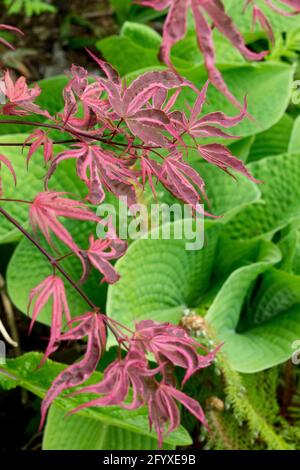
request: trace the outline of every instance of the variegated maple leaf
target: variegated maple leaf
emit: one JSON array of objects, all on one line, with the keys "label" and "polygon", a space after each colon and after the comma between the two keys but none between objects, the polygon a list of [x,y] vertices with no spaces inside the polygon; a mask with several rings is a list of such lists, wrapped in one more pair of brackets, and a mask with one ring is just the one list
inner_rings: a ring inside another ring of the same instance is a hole
[{"label": "variegated maple leaf", "polygon": [[59,340],[63,341],[78,340],[87,337],[87,345],[85,355],[80,361],[73,364],[65,369],[55,378],[42,403],[40,428],[42,427],[45,420],[48,408],[56,397],[65,390],[79,385],[85,382],[92,374],[95,370],[102,354],[106,346],[106,329],[103,315],[94,312],[90,312],[73,319],[71,323],[79,323],[70,329],[67,333],[60,335]]},{"label": "variegated maple leaf", "polygon": [[172,46],[185,37],[187,29],[187,18],[188,8],[192,9],[196,27],[196,32],[198,44],[203,56],[208,73],[209,79],[213,85],[233,103],[236,107],[240,108],[240,104],[229,90],[221,74],[216,66],[216,60],[213,39],[213,28],[218,29],[247,60],[260,60],[265,56],[267,52],[256,53],[247,48],[243,37],[234,24],[231,18],[226,12],[222,0],[137,0],[139,4],[151,7],[157,10],[161,11],[168,8],[168,14],[164,24],[163,35],[163,41],[161,49],[161,58],[167,65],[173,69],[170,56]]},{"label": "variegated maple leaf", "polygon": [[1,90],[7,98],[7,102],[2,106],[1,113],[5,115],[11,115],[24,116],[30,114],[38,114],[50,118],[50,114],[46,111],[43,110],[33,101],[40,95],[41,91],[40,87],[36,84],[33,88],[29,88],[26,82],[26,78],[22,76],[17,79],[15,83],[12,79],[9,71],[7,70],[1,80]]}]

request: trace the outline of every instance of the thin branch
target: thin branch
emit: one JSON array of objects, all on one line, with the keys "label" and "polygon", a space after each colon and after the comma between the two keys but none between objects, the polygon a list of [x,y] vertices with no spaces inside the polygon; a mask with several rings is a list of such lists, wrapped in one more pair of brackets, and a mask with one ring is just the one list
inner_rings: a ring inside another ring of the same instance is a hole
[{"label": "thin branch", "polygon": [[32,237],[29,232],[22,227],[6,210],[0,207],[0,213],[12,224],[36,247],[51,264],[56,269],[62,274],[62,275],[86,302],[92,310],[97,310],[97,308],[93,302],[90,299],[69,275],[59,264],[55,258],[51,255],[41,246],[39,242]]}]

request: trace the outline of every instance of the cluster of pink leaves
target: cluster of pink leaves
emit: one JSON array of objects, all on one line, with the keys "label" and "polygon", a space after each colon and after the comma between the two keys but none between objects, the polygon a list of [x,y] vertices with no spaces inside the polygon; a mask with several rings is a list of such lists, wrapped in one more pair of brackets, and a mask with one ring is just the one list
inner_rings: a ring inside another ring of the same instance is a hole
[{"label": "cluster of pink leaves", "polygon": [[[85,280],[91,266],[102,273],[104,282],[115,283],[119,277],[110,261],[121,257],[126,251],[126,242],[118,238],[111,224],[98,218],[85,202],[70,199],[67,194],[47,189],[49,181],[61,161],[75,159],[78,177],[87,185],[87,201],[97,205],[104,200],[107,191],[118,197],[126,196],[129,206],[136,201],[136,189],[148,181],[155,195],[155,182],[159,181],[176,197],[198,210],[198,204],[206,197],[204,180],[189,164],[186,157],[191,146],[206,161],[228,172],[232,169],[253,179],[242,162],[235,158],[224,145],[216,144],[200,145],[196,139],[210,137],[233,138],[225,130],[238,124],[246,116],[246,103],[238,116],[230,117],[219,111],[201,116],[206,97],[208,82],[199,93],[193,85],[172,71],[158,71],[145,73],[128,86],[111,66],[91,54],[100,68],[102,76],[91,77],[83,67],[71,66],[69,82],[63,90],[64,104],[63,112],[53,116],[34,102],[41,92],[37,85],[30,89],[24,77],[13,80],[7,70],[0,82],[0,89],[7,99],[1,107],[1,115],[22,117],[37,115],[47,118],[47,123],[30,123],[36,128],[23,144],[29,148],[26,161],[28,166],[38,149],[42,149],[47,170],[45,177],[45,191],[38,194],[30,203],[29,217],[34,234],[39,230],[52,248],[57,251],[53,236],[69,249],[82,263],[83,273],[81,281]],[[106,345],[107,328],[114,334],[119,344],[119,358],[108,367],[100,384],[89,386],[74,393],[94,393],[98,397],[78,407],[117,405],[131,410],[148,405],[150,425],[155,427],[161,446],[164,435],[179,427],[180,420],[177,402],[183,404],[202,424],[207,425],[201,406],[178,388],[174,378],[174,366],[184,368],[186,372],[182,385],[197,371],[211,364],[217,351],[198,353],[199,343],[190,338],[184,330],[176,326],[146,321],[137,324],[134,332],[101,314],[98,308],[72,319],[66,296],[64,283],[55,271],[51,274],[30,292],[29,307],[32,311],[31,330],[47,303],[52,303],[52,318],[49,341],[42,363],[57,349],[62,341],[88,339],[84,357],[63,371],[54,381],[42,404],[42,424],[50,405],[61,392],[84,383],[94,373]],[[88,250],[78,246],[72,235],[66,228],[61,219],[69,219],[104,224],[108,229],[106,238],[97,240],[91,235]],[[51,137],[51,129],[68,135],[69,148],[55,156],[55,142]],[[195,103],[184,111],[181,106],[175,106],[185,86],[195,91]],[[0,162],[7,166],[16,181],[16,174],[8,158],[0,154]],[[147,356],[151,352],[157,364],[157,368],[151,368]],[[194,145],[186,145],[185,136]]]},{"label": "cluster of pink leaves", "polygon": [[[169,9],[163,31],[163,41],[161,49],[161,58],[171,69],[173,68],[170,55],[172,46],[185,37],[187,29],[187,21],[188,9],[191,8],[194,17],[198,44],[203,56],[205,64],[211,83],[238,108],[240,108],[240,104],[230,91],[225,82],[220,71],[216,68],[216,59],[213,38],[213,32],[214,28],[218,29],[247,60],[260,60],[264,58],[267,52],[256,53],[247,48],[243,37],[236,27],[232,19],[226,12],[223,0],[138,0],[134,2],[146,6],[151,7],[159,11]],[[259,22],[272,41],[274,40],[272,26],[266,15],[259,7],[255,5],[255,0],[245,0],[245,7],[253,6],[253,23]],[[292,8],[288,11],[279,7],[270,0],[264,0],[265,4],[277,13],[286,16],[292,15],[300,13],[300,0],[279,0],[280,5],[281,4]]]},{"label": "cluster of pink leaves", "polygon": [[[34,101],[41,91],[37,86],[30,90],[22,76],[14,84],[9,73],[5,73],[1,86],[7,96],[7,102],[2,108],[2,113],[6,115],[42,114],[52,121],[50,127],[71,135],[75,143],[56,156],[53,151],[54,145],[47,131],[40,129],[34,131],[26,140],[24,145],[30,144],[27,162],[39,148],[43,148],[45,162],[50,165],[46,178],[46,185],[60,163],[68,159],[75,159],[79,178],[84,181],[88,189],[87,200],[93,204],[99,204],[105,199],[105,190],[119,197],[126,197],[129,206],[136,202],[136,187],[145,185],[147,178],[155,194],[154,180],[160,182],[177,198],[197,209],[197,205],[206,200],[205,183],[201,177],[189,164],[185,156],[191,147],[198,152],[200,157],[226,171],[232,169],[243,174],[252,179],[243,162],[234,157],[224,145],[218,144],[199,145],[196,139],[212,137],[235,138],[223,130],[236,125],[243,120],[246,114],[246,104],[238,116],[230,117],[220,112],[215,112],[201,116],[202,110],[206,100],[207,84],[195,96],[193,108],[187,107],[186,111],[175,107],[184,87],[195,88],[192,84],[180,78],[173,71],[156,71],[143,74],[127,86],[112,67],[95,57],[105,77],[96,77],[91,84],[87,71],[80,67],[72,66],[70,81],[64,90],[65,107],[63,112],[57,116],[50,116],[48,112],[40,109]],[[187,135],[193,143],[192,147],[184,142]],[[4,155],[1,160],[13,171]],[[40,196],[42,200],[52,197],[48,194]],[[71,243],[65,236],[65,243],[72,249]],[[78,109],[83,109],[83,116],[78,117]],[[39,197],[34,204],[39,203]]]}]

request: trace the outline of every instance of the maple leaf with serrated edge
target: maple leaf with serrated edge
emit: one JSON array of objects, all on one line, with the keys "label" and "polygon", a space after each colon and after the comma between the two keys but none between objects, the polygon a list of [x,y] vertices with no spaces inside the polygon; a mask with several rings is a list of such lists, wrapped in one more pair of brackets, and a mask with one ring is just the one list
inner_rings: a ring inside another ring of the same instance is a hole
[{"label": "maple leaf with serrated edge", "polygon": [[34,302],[34,306],[32,312],[32,318],[29,329],[30,334],[36,321],[41,312],[47,303],[52,299],[52,312],[50,334],[50,339],[43,358],[40,365],[42,365],[51,354],[56,351],[63,326],[63,316],[65,316],[67,322],[71,322],[71,318],[63,281],[58,277],[53,274],[42,281],[38,286],[31,290],[29,298],[28,311],[29,313]]},{"label": "maple leaf with serrated edge", "polygon": [[179,427],[180,423],[180,414],[177,402],[181,403],[190,413],[196,417],[201,424],[208,428],[208,425],[201,405],[194,399],[171,385],[160,382],[149,381],[149,387],[147,388],[146,401],[148,409],[150,428],[154,427],[158,437],[158,443],[160,448],[162,447],[163,441],[166,436]]},{"label": "maple leaf with serrated edge", "polygon": [[[8,158],[7,158],[3,155],[0,154],[0,171],[1,169],[2,164],[6,166],[10,172],[13,178],[15,186],[17,183],[17,179],[16,174],[12,165]],[[0,174],[0,196],[2,196],[3,192],[2,182],[1,173]]]},{"label": "maple leaf with serrated edge", "polygon": [[26,78],[22,76],[17,79],[15,83],[13,81],[8,70],[7,70],[1,80],[1,89],[9,101],[2,106],[1,113],[5,115],[13,115],[24,116],[32,113],[42,115],[48,118],[51,117],[48,111],[41,110],[41,108],[33,101],[40,95],[41,91],[40,87],[36,84],[33,88],[29,88],[26,82]]},{"label": "maple leaf with serrated edge", "polygon": [[102,273],[104,277],[101,281],[101,283],[106,282],[112,284],[119,280],[120,276],[116,271],[114,267],[110,264],[110,260],[118,259],[124,255],[127,249],[127,243],[124,241],[117,238],[108,238],[95,240],[92,234],[89,240],[90,244],[89,249],[85,252],[88,260],[92,266]]},{"label": "maple leaf with serrated edge", "polygon": [[69,219],[88,221],[99,223],[101,219],[93,213],[84,203],[63,197],[67,193],[48,191],[47,192],[39,193],[31,204],[29,215],[31,226],[35,232],[38,227],[51,247],[53,247],[51,236],[51,232],[64,244],[70,248],[80,259],[83,263],[81,251],[66,228],[62,224],[58,219],[58,217],[63,217]]},{"label": "maple leaf with serrated edge", "polygon": [[94,54],[90,53],[106,75],[107,78],[98,78],[99,82],[107,93],[108,99],[115,114],[121,119],[125,121],[129,129],[133,135],[139,138],[146,144],[152,144],[164,147],[168,146],[169,142],[163,132],[167,128],[170,123],[168,116],[161,108],[149,107],[144,108],[148,101],[153,97],[161,90],[170,90],[185,86],[195,87],[191,83],[181,78],[176,74],[171,71],[155,71],[147,72],[143,74],[126,87],[115,72],[112,79],[112,73],[110,68],[107,72],[107,64],[97,58]]},{"label": "maple leaf with serrated edge", "polygon": [[26,161],[28,166],[30,160],[35,152],[39,150],[40,147],[43,147],[43,151],[44,161],[46,165],[53,157],[53,142],[46,132],[40,129],[37,129],[24,140],[23,148],[30,143],[30,146],[28,152]]},{"label": "maple leaf with serrated edge", "polygon": [[65,369],[55,378],[42,403],[41,410],[41,415],[40,430],[44,423],[49,406],[58,395],[65,390],[79,385],[85,382],[92,374],[95,370],[102,354],[106,346],[106,328],[104,320],[106,318],[100,313],[90,312],[72,320],[72,323],[77,322],[79,323],[66,333],[61,335],[59,340],[62,341],[78,340],[87,337],[87,345],[85,355],[80,361],[73,364]]},{"label": "maple leaf with serrated edge", "polygon": [[184,162],[182,153],[178,153],[164,159],[158,179],[176,198],[188,204],[197,212],[203,212],[200,206],[207,197],[205,191],[205,185],[204,181],[197,171],[191,167],[188,163]]},{"label": "maple leaf with serrated edge", "polygon": [[65,160],[75,158],[77,161],[77,173],[81,180],[85,182],[89,190],[88,198],[89,202],[96,205],[101,203],[105,198],[105,193],[103,187],[113,194],[117,197],[127,196],[129,205],[134,204],[136,200],[134,185],[138,183],[136,179],[137,173],[128,167],[133,164],[132,159],[120,159],[113,155],[110,151],[102,149],[100,146],[84,143],[73,144],[72,149],[66,150],[57,155],[50,166],[46,179],[46,185],[59,164]]},{"label": "maple leaf with serrated edge", "polygon": [[185,37],[187,30],[187,16],[189,6],[192,10],[196,28],[196,34],[199,47],[203,55],[205,65],[208,72],[209,79],[214,86],[235,106],[239,108],[241,107],[239,102],[229,90],[221,74],[216,66],[215,50],[213,40],[213,27],[209,22],[208,17],[212,22],[214,28],[218,29],[247,60],[261,60],[268,52],[255,53],[246,46],[242,35],[235,26],[231,18],[226,12],[222,0],[139,0],[136,3],[153,8],[160,11],[169,8],[168,14],[163,29],[163,40],[161,48],[161,59],[172,69],[174,69],[170,58],[172,46]]}]

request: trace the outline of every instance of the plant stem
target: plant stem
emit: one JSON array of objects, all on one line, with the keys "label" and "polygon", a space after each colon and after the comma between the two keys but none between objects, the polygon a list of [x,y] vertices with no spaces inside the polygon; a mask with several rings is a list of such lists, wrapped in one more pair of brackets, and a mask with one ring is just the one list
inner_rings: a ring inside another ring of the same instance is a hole
[{"label": "plant stem", "polygon": [[29,232],[28,232],[4,209],[0,206],[0,213],[12,224],[36,247],[51,264],[51,265],[55,267],[70,284],[78,293],[89,306],[93,310],[98,309],[95,305],[77,284],[73,280],[69,275],[59,264],[55,258],[51,255],[41,246],[39,242],[32,237]]},{"label": "plant stem", "polygon": [[[98,141],[110,145],[122,147],[128,147],[128,144],[118,142],[114,142],[110,140],[103,137],[92,135],[88,132],[82,131],[68,127],[64,128],[57,124],[53,124],[40,122],[31,121],[13,120],[4,120],[0,119],[0,124],[13,124],[26,125],[36,127],[40,127],[54,130],[58,130],[64,133],[70,133],[78,139],[81,137],[83,137]],[[132,145],[133,148],[141,149],[145,149],[151,151],[155,153],[155,149],[160,149],[160,147],[156,146]],[[22,143],[18,145],[23,145]]]}]

